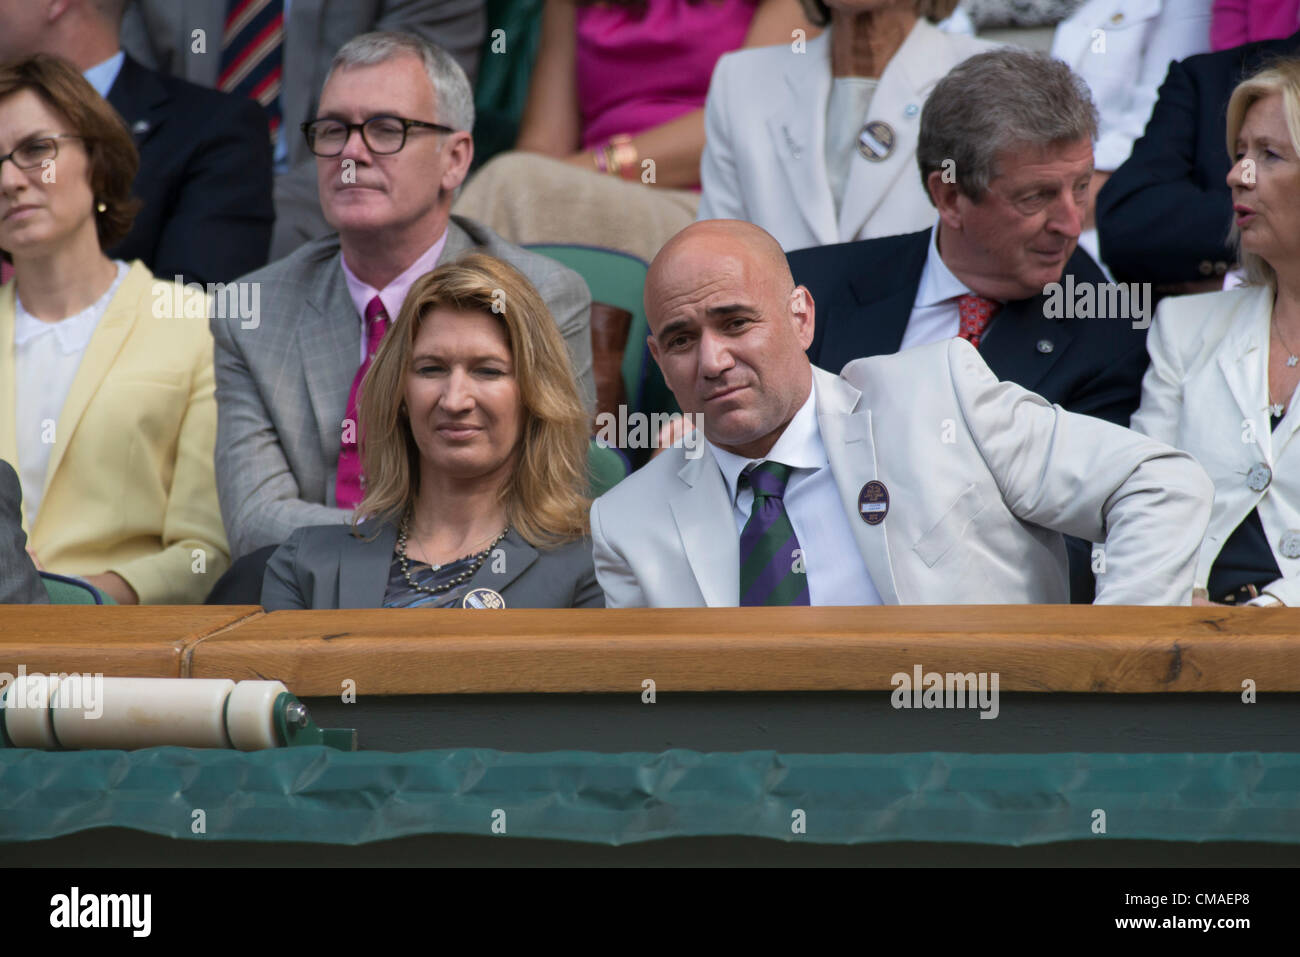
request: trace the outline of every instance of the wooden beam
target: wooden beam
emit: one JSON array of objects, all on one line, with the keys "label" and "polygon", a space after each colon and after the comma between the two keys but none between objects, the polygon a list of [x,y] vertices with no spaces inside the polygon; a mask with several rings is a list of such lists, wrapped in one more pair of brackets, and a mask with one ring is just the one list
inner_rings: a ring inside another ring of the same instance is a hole
[{"label": "wooden beam", "polygon": [[185,652],[195,642],[266,614],[258,606],[165,606],[0,605],[0,673],[17,674],[21,665],[29,673],[79,672],[124,677],[181,677]]},{"label": "wooden beam", "polygon": [[644,678],[654,679],[658,694],[679,691],[890,690],[897,672],[998,672],[1000,691],[1061,692],[1241,692],[1245,681],[1253,681],[1259,693],[1300,690],[1300,610],[1051,606],[898,606],[871,608],[432,611],[404,610],[274,612],[198,642],[189,650],[191,677],[278,678],[299,696],[333,696],[351,679],[358,695],[542,692],[640,692]]}]

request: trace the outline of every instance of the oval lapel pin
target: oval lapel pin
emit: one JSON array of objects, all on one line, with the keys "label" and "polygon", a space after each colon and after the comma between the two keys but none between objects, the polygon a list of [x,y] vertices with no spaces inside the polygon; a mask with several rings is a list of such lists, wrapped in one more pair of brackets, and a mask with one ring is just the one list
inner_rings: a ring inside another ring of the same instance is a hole
[{"label": "oval lapel pin", "polygon": [[892,153],[896,137],[892,127],[884,121],[871,121],[864,126],[859,136],[858,149],[861,155],[868,160],[875,162],[884,161]]},{"label": "oval lapel pin", "polygon": [[883,522],[888,514],[889,506],[889,494],[885,485],[881,482],[873,480],[863,486],[858,497],[858,505],[860,517],[869,525],[877,525]]}]

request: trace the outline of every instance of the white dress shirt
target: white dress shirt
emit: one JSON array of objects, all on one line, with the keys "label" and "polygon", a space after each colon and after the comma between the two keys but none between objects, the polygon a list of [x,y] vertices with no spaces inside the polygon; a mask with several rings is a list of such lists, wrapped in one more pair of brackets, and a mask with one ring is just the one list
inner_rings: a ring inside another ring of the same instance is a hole
[{"label": "white dress shirt", "polygon": [[957,298],[972,292],[951,271],[942,260],[937,247],[938,223],[931,231],[929,250],[907,326],[899,350],[931,343],[954,337],[959,333],[960,322]]},{"label": "white dress shirt", "polygon": [[58,321],[46,322],[31,315],[23,306],[20,292],[16,297],[16,311],[14,328],[16,461],[29,528],[33,526],[42,500],[50,454],[57,439],[56,425],[86,349],[99,322],[129,269],[125,262],[115,261],[118,273],[109,288],[97,301],[83,311]]},{"label": "white dress shirt", "polygon": [[[815,381],[808,398],[764,459],[793,467],[782,502],[800,544],[807,573],[810,605],[877,605],[882,603],[851,531],[820,434],[816,414],[816,390]],[[738,536],[749,519],[754,497],[750,484],[738,490],[739,474],[752,463],[763,461],[747,459],[724,450],[705,440],[722,474],[733,508]]]}]

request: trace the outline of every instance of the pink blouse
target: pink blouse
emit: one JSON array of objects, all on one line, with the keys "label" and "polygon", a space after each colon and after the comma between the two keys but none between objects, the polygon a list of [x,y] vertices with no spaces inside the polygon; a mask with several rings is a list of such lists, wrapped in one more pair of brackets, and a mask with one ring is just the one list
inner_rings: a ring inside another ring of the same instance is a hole
[{"label": "pink blouse", "polygon": [[758,0],[647,0],[642,16],[622,6],[590,5],[577,7],[575,64],[578,100],[582,116],[582,149],[593,149],[617,134],[635,135],[704,106],[713,69],[720,55],[742,47]]},{"label": "pink blouse", "polygon": [[1250,42],[1288,37],[1300,29],[1300,0],[1215,0],[1212,9],[1211,34],[1211,49],[1217,51]]}]

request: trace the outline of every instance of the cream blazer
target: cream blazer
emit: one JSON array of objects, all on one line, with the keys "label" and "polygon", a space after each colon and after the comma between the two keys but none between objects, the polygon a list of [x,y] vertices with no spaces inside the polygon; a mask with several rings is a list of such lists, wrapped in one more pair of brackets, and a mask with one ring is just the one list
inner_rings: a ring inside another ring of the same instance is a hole
[{"label": "cream blazer", "polygon": [[921,109],[930,90],[953,67],[974,54],[997,48],[994,44],[968,36],[948,34],[921,19],[883,70],[869,112],[869,119],[887,122],[896,134],[893,150],[882,162],[853,159],[838,218],[827,174],[825,151],[827,108],[831,87],[830,30],[807,42],[805,51],[796,53],[790,44],[735,51],[718,59],[706,101],[706,143],[701,162],[701,198],[697,219],[731,218],[749,221],[770,232],[786,250],[915,232],[933,225],[937,215],[920,178],[916,158]]},{"label": "cream blazer", "polygon": [[[31,547],[47,570],[72,576],[116,572],[134,588],[143,604],[201,603],[230,562],[217,499],[213,464],[216,421],[212,346],[206,298],[178,290],[175,282],[156,280],[145,264],[134,262],[93,333],[57,421],[40,510],[34,525],[24,509],[23,524]],[[14,382],[15,282],[0,290],[0,459],[17,462]]]},{"label": "cream blazer", "polygon": [[[1012,382],[999,382],[967,340],[956,338],[895,353],[855,360],[838,377],[815,367],[818,426],[847,520],[883,604],[1007,604],[1068,602],[1065,535],[1106,540],[1106,571],[1098,576],[1098,604],[1187,604],[1191,598],[1194,565],[1214,496],[1210,482],[1189,455],[1103,420],[1064,411]],[[667,450],[592,503],[591,524],[595,569],[609,607],[736,606],[739,588],[739,537],[724,480],[711,452],[690,460],[681,446]],[[874,481],[888,494],[883,520],[871,525],[860,515],[862,498]]]},{"label": "cream blazer", "polygon": [[[1143,380],[1141,405],[1130,421],[1133,429],[1193,454],[1216,485],[1208,531],[1198,554],[1195,587],[1206,587],[1211,567],[1227,539],[1250,511],[1256,507],[1282,577],[1264,589],[1287,605],[1300,605],[1300,557],[1286,557],[1283,539],[1293,535],[1293,553],[1300,545],[1300,441],[1294,438],[1300,423],[1300,402],[1292,401],[1275,433],[1270,427],[1267,369],[1273,294],[1264,287],[1245,287],[1232,290],[1164,299],[1158,308],[1147,338],[1151,364]],[[1253,491],[1247,483],[1249,473],[1260,463],[1271,469],[1271,484],[1262,491]]]}]

